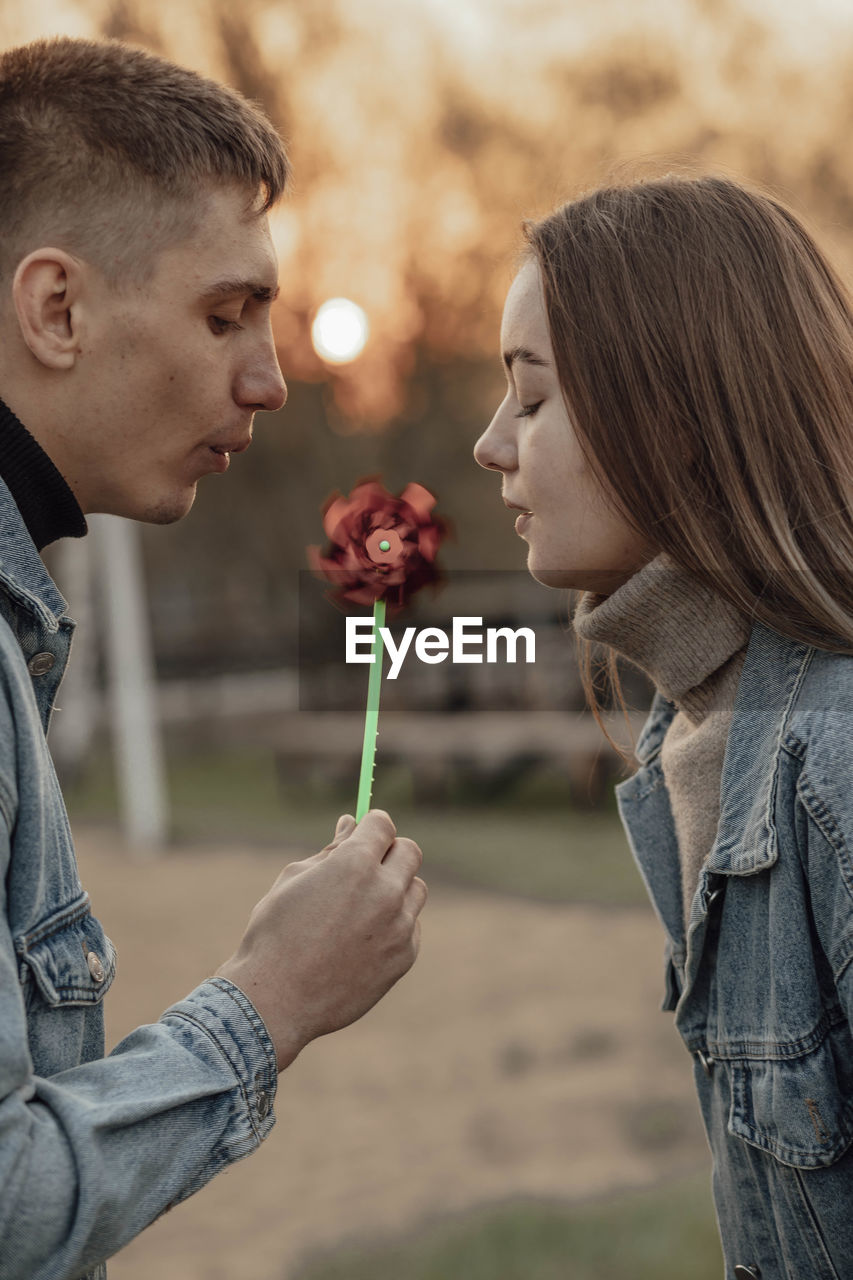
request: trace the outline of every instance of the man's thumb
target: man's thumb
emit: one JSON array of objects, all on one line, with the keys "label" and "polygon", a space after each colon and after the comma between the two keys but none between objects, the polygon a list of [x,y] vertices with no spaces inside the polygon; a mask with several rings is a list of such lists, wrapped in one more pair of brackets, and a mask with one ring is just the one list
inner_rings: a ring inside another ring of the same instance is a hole
[{"label": "man's thumb", "polygon": [[348,813],[340,816],[337,822],[334,834],[336,840],[344,839],[350,835],[357,825],[354,817]]}]

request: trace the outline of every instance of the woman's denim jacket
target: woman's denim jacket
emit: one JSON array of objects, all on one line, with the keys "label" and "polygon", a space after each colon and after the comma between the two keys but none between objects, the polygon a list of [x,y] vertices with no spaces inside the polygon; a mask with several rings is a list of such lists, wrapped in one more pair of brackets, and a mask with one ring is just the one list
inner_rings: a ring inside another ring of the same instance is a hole
[{"label": "woman's denim jacket", "polygon": [[754,622],[737,691],[722,773],[719,826],[690,909],[685,939],[676,835],[659,750],[676,708],[658,692],[637,745],[638,772],[616,786],[617,805],[634,854],[666,934],[664,1009],[675,1011],[675,1023],[694,1060],[694,1073],[713,1159],[713,1187],[728,1278],[759,1275],[766,1280],[848,1280],[853,1274],[853,705],[853,658],[787,639]]},{"label": "woman's denim jacket", "polygon": [[138,1028],[104,1058],[103,999],[115,976],[115,952],[81,887],[66,812],[45,739],[55,695],[67,661],[73,626],[5,485],[0,480],[0,856],[4,910],[0,936],[0,1280],[58,1280],[106,1276],[104,1262],[168,1208],[194,1193],[227,1165],[253,1151],[271,1129],[277,1076],[275,1049],[254,1006],[233,983],[218,978],[202,982],[191,994],[168,1009],[156,1024]]}]

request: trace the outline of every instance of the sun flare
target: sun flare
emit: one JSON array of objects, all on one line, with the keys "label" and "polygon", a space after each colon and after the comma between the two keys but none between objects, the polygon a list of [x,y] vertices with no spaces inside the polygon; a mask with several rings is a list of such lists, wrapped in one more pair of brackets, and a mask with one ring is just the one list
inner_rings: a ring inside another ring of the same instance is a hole
[{"label": "sun flare", "polygon": [[366,313],[360,306],[346,298],[338,297],[326,301],[319,308],[312,325],[312,341],[315,351],[325,361],[336,364],[348,363],[356,359],[364,349],[369,333],[369,325]]}]

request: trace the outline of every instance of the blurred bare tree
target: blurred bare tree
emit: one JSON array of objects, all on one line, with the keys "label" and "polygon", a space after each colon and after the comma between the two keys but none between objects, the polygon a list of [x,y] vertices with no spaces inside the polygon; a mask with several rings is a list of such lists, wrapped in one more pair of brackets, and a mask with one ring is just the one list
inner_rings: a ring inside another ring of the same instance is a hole
[{"label": "blurred bare tree", "polygon": [[[98,20],[102,33],[147,44],[221,77],[263,104],[290,143],[296,170],[296,190],[273,218],[285,286],[275,322],[290,375],[328,384],[337,413],[337,432],[383,430],[400,412],[416,369],[415,345],[440,359],[492,355],[501,303],[519,241],[519,223],[627,164],[660,168],[680,164],[720,167],[771,184],[832,230],[835,250],[851,264],[848,128],[853,103],[842,51],[830,65],[809,63],[735,0],[689,0],[608,21],[609,7],[540,0],[533,6],[507,2],[498,12],[484,5],[474,34],[450,13],[424,3],[377,0],[356,7],[337,0],[197,1],[177,10],[164,0],[112,0]],[[341,292],[363,303],[371,318],[372,340],[357,364],[331,371],[314,354],[307,334],[312,312],[324,298]]]},{"label": "blurred bare tree", "polygon": [[[259,418],[256,444],[224,481],[201,484],[194,518],[171,530],[145,530],[161,658],[188,664],[204,651],[215,665],[275,660],[293,637],[297,570],[303,567],[304,546],[320,538],[319,505],[328,492],[378,470],[398,488],[414,477],[434,488],[460,536],[446,551],[450,566],[519,567],[524,558],[496,500],[496,480],[475,468],[470,449],[503,393],[497,350],[501,306],[520,243],[520,221],[614,175],[679,167],[719,169],[770,185],[803,212],[844,269],[853,271],[852,58],[843,42],[817,62],[735,0],[679,0],[634,9],[564,0],[510,0],[453,7],[398,0],[245,0],[239,7],[226,0],[77,0],[75,12],[95,31],[140,43],[224,79],[263,104],[288,141],[296,172],[295,190],[270,219],[280,258],[282,294],[273,318],[291,400],[281,417]],[[349,295],[369,312],[372,335],[363,355],[350,366],[327,367],[312,350],[309,329],[313,311],[326,296]],[[39,35],[38,17],[2,0],[0,29],[7,40]]]}]

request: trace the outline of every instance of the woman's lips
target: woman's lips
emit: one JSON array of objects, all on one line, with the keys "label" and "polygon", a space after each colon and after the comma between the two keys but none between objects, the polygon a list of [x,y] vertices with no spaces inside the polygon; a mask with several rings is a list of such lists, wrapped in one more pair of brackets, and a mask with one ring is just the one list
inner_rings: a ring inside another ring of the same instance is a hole
[{"label": "woman's lips", "polygon": [[522,513],[517,518],[515,524],[515,529],[520,535],[530,519],[532,518],[533,514],[529,509],[524,508],[519,504],[511,502],[507,499],[505,495],[502,495],[502,500],[507,508],[511,510],[515,509]]}]

